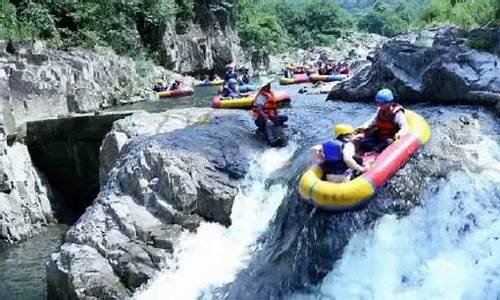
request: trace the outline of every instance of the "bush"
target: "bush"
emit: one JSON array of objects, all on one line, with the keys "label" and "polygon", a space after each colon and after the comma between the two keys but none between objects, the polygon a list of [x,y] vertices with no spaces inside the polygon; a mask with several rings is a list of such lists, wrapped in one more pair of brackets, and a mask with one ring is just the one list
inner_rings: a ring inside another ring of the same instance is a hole
[{"label": "bush", "polygon": [[51,45],[64,48],[78,47],[93,48],[97,46],[110,46],[119,54],[138,55],[146,48],[151,53],[156,53],[161,41],[162,34],[168,22],[174,21],[178,8],[176,2],[181,3],[183,10],[182,18],[185,18],[185,13],[189,7],[192,15],[193,0],[134,0],[130,1],[116,0],[49,0],[20,0],[15,2],[16,7],[6,0],[0,0],[2,4],[0,15],[1,28],[0,33],[3,38],[34,37],[52,41]]},{"label": "bush", "polygon": [[416,17],[417,11],[410,12],[407,5],[407,2],[401,2],[395,9],[390,9],[381,2],[379,0],[371,9],[358,17],[357,25],[360,30],[387,36],[392,37],[407,31]]},{"label": "bush", "polygon": [[331,42],[336,38],[340,36],[342,31],[353,26],[353,21],[351,15],[334,3],[326,0],[313,0],[293,5],[282,3],[278,4],[276,10],[289,34],[294,42],[295,46],[306,47],[314,45],[323,45]]},{"label": "bush", "polygon": [[252,48],[263,49],[272,52],[276,52],[289,45],[304,47],[331,43],[336,37],[340,36],[343,30],[353,25],[352,17],[348,13],[332,2],[327,0],[316,0],[292,3],[282,1],[262,0],[258,1],[240,0],[236,11],[238,12],[237,25],[243,48]]},{"label": "bush", "polygon": [[29,27],[25,24],[21,23],[18,19],[16,8],[9,1],[5,0],[0,0],[0,39],[5,40],[17,40],[29,38],[33,37],[33,33]]},{"label": "bush", "polygon": [[493,22],[498,24],[500,20],[500,2],[497,0],[464,0],[460,1],[454,0],[429,0],[429,1],[421,17],[424,22],[432,24],[437,23],[451,23],[468,28]]}]

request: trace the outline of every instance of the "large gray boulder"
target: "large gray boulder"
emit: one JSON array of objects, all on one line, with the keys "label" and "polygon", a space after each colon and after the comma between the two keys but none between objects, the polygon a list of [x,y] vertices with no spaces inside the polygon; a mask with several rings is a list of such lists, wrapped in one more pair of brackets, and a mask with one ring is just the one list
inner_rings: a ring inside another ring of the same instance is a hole
[{"label": "large gray boulder", "polygon": [[126,147],[125,146],[139,136],[150,136],[174,131],[196,123],[205,123],[215,118],[230,113],[226,110],[215,111],[210,108],[184,108],[171,110],[161,113],[156,113],[138,112],[129,117],[124,118],[114,122],[112,130],[104,137],[100,150],[99,163],[99,173],[101,185],[104,185],[107,181],[107,175],[115,165],[118,158]]},{"label": "large gray boulder", "polygon": [[[247,172],[249,153],[260,145],[253,137],[247,114],[243,113],[232,116],[221,116],[216,123],[207,120],[193,126],[164,133],[153,134],[139,125],[127,130],[119,130],[120,126],[133,123],[133,117],[114,127],[124,139],[122,149],[118,146],[110,157],[119,157],[107,176],[107,181],[94,203],[68,232],[61,250],[51,256],[47,265],[49,299],[73,299],[92,298],[123,299],[153,276],[171,254],[182,232],[195,230],[201,221],[213,221],[230,226],[230,216],[234,198],[238,191],[238,184]],[[138,116],[137,124],[146,124],[143,116]],[[169,131],[172,127],[166,126],[164,130]],[[117,138],[110,135],[108,140]]]},{"label": "large gray boulder", "polygon": [[495,104],[500,100],[500,59],[494,52],[497,47],[498,30],[483,31],[481,35],[477,31],[465,32],[453,27],[443,27],[409,34],[395,38],[385,43],[377,52],[373,60],[373,64],[364,68],[351,79],[339,85],[329,94],[328,99],[332,100],[363,101],[372,100],[378,89],[385,88],[392,89],[400,102],[405,103],[425,102],[444,103]]}]

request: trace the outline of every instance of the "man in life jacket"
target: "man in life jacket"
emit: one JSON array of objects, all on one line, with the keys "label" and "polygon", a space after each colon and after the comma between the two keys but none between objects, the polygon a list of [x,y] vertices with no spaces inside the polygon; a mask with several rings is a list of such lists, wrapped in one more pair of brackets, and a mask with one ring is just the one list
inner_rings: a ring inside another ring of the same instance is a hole
[{"label": "man in life jacket", "polygon": [[254,121],[259,130],[263,132],[269,145],[273,147],[278,145],[282,142],[277,138],[273,137],[272,132],[270,128],[272,124],[279,125],[283,125],[289,118],[285,115],[279,115],[277,109],[277,103],[274,95],[271,90],[271,84],[269,83],[260,89],[253,101],[252,105],[253,109],[252,113],[253,115]]},{"label": "man in life jacket", "polygon": [[393,93],[388,89],[381,89],[376,95],[375,100],[378,106],[376,114],[364,124],[355,130],[356,133],[365,133],[359,145],[359,146],[362,151],[375,151],[380,152],[393,142],[408,132],[408,127],[404,108],[394,101]]},{"label": "man in life jacket", "polygon": [[323,172],[323,179],[328,181],[337,183],[349,181],[354,175],[366,172],[369,168],[363,166],[363,160],[355,155],[356,150],[354,144],[351,139],[354,130],[351,126],[343,124],[338,124],[333,128],[335,139],[326,140],[323,144],[312,147],[313,153],[316,160]]}]

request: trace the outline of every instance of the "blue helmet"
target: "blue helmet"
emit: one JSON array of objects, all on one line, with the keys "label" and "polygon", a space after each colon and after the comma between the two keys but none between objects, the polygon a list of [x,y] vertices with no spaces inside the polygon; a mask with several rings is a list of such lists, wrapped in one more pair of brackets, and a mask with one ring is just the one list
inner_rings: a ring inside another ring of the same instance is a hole
[{"label": "blue helmet", "polygon": [[377,92],[375,99],[376,103],[379,104],[390,103],[394,101],[394,97],[392,91],[388,89],[383,89]]},{"label": "blue helmet", "polygon": [[232,78],[231,77],[228,81],[228,83],[229,85],[234,84],[234,85],[238,84],[238,81],[236,79]]},{"label": "blue helmet", "polygon": [[330,162],[337,161],[342,159],[342,143],[336,140],[328,140],[322,144],[322,147],[325,160]]}]

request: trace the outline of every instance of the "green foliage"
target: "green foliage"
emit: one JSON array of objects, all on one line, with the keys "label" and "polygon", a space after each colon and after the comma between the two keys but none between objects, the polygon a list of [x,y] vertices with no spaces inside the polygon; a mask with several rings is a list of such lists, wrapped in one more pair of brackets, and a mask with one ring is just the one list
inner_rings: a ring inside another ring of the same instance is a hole
[{"label": "green foliage", "polygon": [[293,38],[297,46],[311,46],[317,44],[326,44],[330,42],[340,35],[343,30],[352,26],[353,22],[351,16],[337,5],[325,0],[313,0],[299,4],[290,6],[282,3],[277,7],[277,12],[280,13],[280,17],[283,21],[285,27]]},{"label": "green foliage", "polygon": [[240,29],[239,34],[243,48],[262,49],[271,52],[276,52],[283,49],[288,45],[289,41],[287,33],[284,29],[277,16],[269,13],[261,13],[248,18],[246,21],[242,21],[239,24]]},{"label": "green foliage", "polygon": [[286,1],[258,0],[260,1],[241,0],[238,4],[238,29],[242,44],[246,48],[264,49],[271,52],[276,52],[288,46],[295,46],[306,47],[314,45],[331,43],[336,37],[340,36],[344,29],[352,27],[353,23],[352,17],[337,5],[327,0],[315,0],[291,3]]},{"label": "green foliage", "polygon": [[[211,0],[209,6],[218,19],[223,19],[235,23],[244,49],[263,49],[269,52],[278,52],[289,46],[304,47],[331,44],[347,30],[351,30],[356,25],[359,30],[390,36],[394,36],[416,26],[438,23],[452,23],[466,27],[495,23],[500,25],[500,0]],[[83,47],[87,48],[110,47],[117,53],[140,57],[157,58],[165,28],[175,24],[176,33],[185,33],[193,22],[200,22],[205,27],[211,23],[204,17],[207,13],[200,10],[208,1],[181,0],[0,0],[0,39],[16,40],[30,38],[40,38],[49,41],[49,45],[60,48]],[[474,41],[477,47],[485,46],[481,41]],[[347,9],[358,14],[354,16],[342,8]],[[227,25],[224,20],[220,26]]]},{"label": "green foliage", "polygon": [[416,18],[417,10],[410,11],[407,2],[400,2],[398,6],[393,9],[388,8],[383,2],[377,1],[371,9],[359,16],[357,24],[359,29],[369,32],[383,35],[391,37],[407,31]]},{"label": "green foliage", "polygon": [[500,1],[496,0],[430,0],[424,11],[421,18],[425,23],[453,23],[468,28],[489,23],[499,23],[500,19]]},{"label": "green foliage", "polygon": [[0,39],[5,40],[16,40],[28,38],[32,36],[30,29],[26,25],[19,22],[15,6],[6,0],[0,0]]},{"label": "green foliage", "polygon": [[2,4],[0,15],[1,28],[0,34],[3,39],[15,39],[33,37],[50,40],[50,45],[65,48],[78,47],[93,48],[99,46],[110,46],[119,54],[127,54],[133,56],[140,55],[146,48],[152,54],[156,53],[162,33],[168,22],[173,22],[178,11],[177,1],[185,11],[190,7],[192,16],[193,0],[182,1],[170,0],[22,0],[14,2],[16,7],[6,0],[0,0]]},{"label": "green foliage", "polygon": [[178,10],[177,8],[176,21],[177,19],[176,26],[176,31],[179,33],[184,33],[192,22],[193,22],[195,15],[194,8],[195,10],[195,1],[193,0],[175,0]]}]

